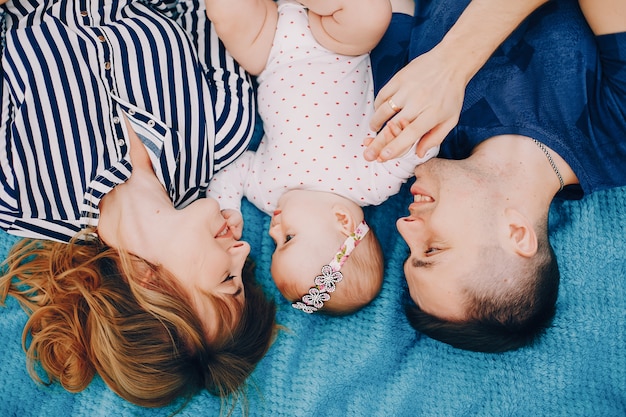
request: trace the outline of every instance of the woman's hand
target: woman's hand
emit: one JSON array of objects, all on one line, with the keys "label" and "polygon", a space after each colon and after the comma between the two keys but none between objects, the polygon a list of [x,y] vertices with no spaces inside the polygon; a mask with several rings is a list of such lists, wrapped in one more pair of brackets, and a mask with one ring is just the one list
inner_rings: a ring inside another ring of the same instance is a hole
[{"label": "woman's hand", "polygon": [[243,229],[243,223],[244,223],[242,215],[238,210],[230,209],[225,209],[221,211],[222,215],[226,221],[228,226],[234,237],[237,241],[241,238]]},{"label": "woman's hand", "polygon": [[[384,161],[401,155],[419,140],[416,152],[422,158],[427,150],[441,143],[458,121],[462,107],[467,84],[497,48],[523,20],[538,7],[549,0],[472,0],[438,45],[431,50],[416,58],[394,76],[379,93],[375,101],[375,113],[370,124],[371,129],[379,133],[374,139],[366,138],[363,143],[368,147],[364,152],[364,159]],[[381,129],[387,121],[395,122],[395,128],[402,131],[396,135]]]},{"label": "woman's hand", "polygon": [[365,138],[364,143],[367,147],[363,154],[366,160],[385,161],[402,155],[418,141],[416,152],[422,158],[427,150],[442,143],[445,137],[458,122],[468,79],[465,73],[456,70],[457,66],[453,63],[449,63],[436,48],[417,57],[395,75],[380,91],[375,101],[375,112],[370,123],[371,130],[379,132],[375,138]]}]

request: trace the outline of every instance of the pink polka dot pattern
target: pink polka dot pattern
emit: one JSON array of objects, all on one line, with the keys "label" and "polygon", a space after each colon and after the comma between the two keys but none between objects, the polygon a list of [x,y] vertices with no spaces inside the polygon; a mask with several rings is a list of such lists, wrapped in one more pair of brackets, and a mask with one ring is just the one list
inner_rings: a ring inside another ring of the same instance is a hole
[{"label": "pink polka dot pattern", "polygon": [[371,132],[368,125],[372,114],[374,97],[369,55],[349,56],[335,54],[317,43],[308,25],[308,18],[301,4],[288,2],[280,4],[277,32],[265,69],[258,77],[258,111],[263,121],[265,134],[253,159],[244,183],[246,196],[261,209],[272,213],[281,194],[290,189],[307,189],[333,192],[347,197],[361,205],[378,204],[396,192],[402,183],[412,175],[414,164],[409,163],[399,167],[387,164],[369,163],[362,156],[364,149],[362,142]]}]

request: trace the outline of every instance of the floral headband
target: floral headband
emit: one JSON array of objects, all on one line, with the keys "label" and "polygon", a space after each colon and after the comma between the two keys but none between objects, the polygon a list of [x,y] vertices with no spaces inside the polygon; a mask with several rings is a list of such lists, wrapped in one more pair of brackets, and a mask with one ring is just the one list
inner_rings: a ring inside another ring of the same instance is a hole
[{"label": "floral headband", "polygon": [[341,246],[329,264],[323,266],[321,270],[322,274],[317,276],[314,280],[314,286],[310,288],[307,294],[303,296],[301,300],[292,304],[292,307],[303,311],[310,314],[315,312],[323,307],[324,303],[330,300],[330,293],[334,292],[336,288],[336,283],[342,281],[344,275],[339,271],[349,257],[352,252],[368,232],[369,228],[364,220],[357,227],[354,232],[350,234]]}]

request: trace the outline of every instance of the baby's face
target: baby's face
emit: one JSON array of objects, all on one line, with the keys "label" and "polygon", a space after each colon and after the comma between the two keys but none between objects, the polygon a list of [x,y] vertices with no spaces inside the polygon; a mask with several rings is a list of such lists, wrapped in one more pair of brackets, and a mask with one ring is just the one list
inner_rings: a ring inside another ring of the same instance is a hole
[{"label": "baby's face", "polygon": [[309,288],[313,286],[315,277],[321,273],[322,266],[329,263],[342,241],[342,236],[330,206],[318,194],[305,191],[290,191],[280,199],[271,221],[269,233],[276,244],[276,248],[272,258],[272,264],[271,268],[272,276],[278,288],[285,297],[291,301],[297,300],[307,293]]}]

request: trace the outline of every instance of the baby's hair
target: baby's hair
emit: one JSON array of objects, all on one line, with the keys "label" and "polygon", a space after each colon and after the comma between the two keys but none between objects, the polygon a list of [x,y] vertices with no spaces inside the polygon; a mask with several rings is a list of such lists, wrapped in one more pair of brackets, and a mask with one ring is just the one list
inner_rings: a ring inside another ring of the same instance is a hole
[{"label": "baby's hair", "polygon": [[[78,392],[86,388],[97,372],[113,391],[128,401],[145,407],[161,407],[180,397],[189,398],[202,388],[223,397],[241,394],[243,383],[270,346],[275,330],[275,307],[249,277],[244,276],[246,303],[240,307],[243,316],[235,327],[221,326],[218,335],[209,341],[201,321],[191,307],[190,298],[168,271],[130,254],[113,249],[88,232],[83,232],[68,244],[44,240],[20,240],[12,249],[4,265],[6,269],[0,280],[0,304],[4,304],[8,295],[14,296],[29,315],[22,338],[30,375],[36,381],[47,385],[57,380],[69,392]],[[224,319],[232,321],[228,316],[236,313],[217,297],[213,297],[216,307]],[[38,361],[46,376],[42,375],[34,368]]]},{"label": "baby's hair", "polygon": [[378,239],[372,228],[355,249],[349,259],[342,268],[343,276],[343,281],[337,284],[337,289],[321,311],[333,315],[345,315],[353,313],[370,303],[379,293],[383,282],[384,262],[383,253]]},{"label": "baby's hair", "polygon": [[[371,302],[378,294],[382,285],[383,273],[383,258],[382,251],[376,235],[363,220],[347,238],[338,232],[338,239],[345,239],[331,260],[321,267],[321,273],[314,277],[306,278],[304,282],[310,283],[308,288],[298,288],[293,285],[288,286],[287,290],[297,294],[298,300],[291,304],[294,308],[310,314],[318,311],[334,315],[344,315],[353,313]],[[303,280],[292,280],[298,286],[302,285]],[[284,287],[280,291],[285,294]],[[358,248],[363,245],[363,249]]]}]

